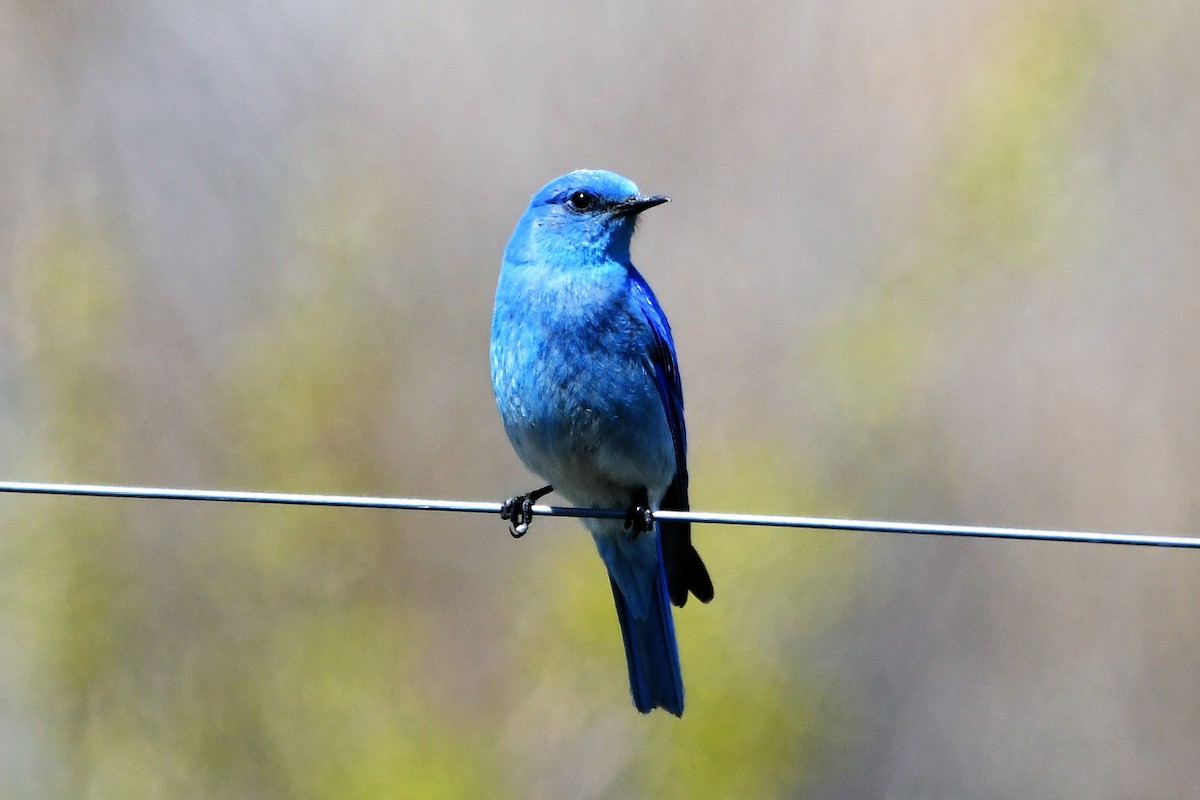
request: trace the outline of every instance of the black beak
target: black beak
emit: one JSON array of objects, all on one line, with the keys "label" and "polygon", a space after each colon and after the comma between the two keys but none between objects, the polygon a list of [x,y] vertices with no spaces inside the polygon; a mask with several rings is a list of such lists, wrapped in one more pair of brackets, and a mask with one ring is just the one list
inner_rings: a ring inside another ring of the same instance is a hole
[{"label": "black beak", "polygon": [[655,195],[653,196],[634,196],[616,204],[613,208],[619,216],[626,216],[635,215],[650,208],[669,202],[669,198],[662,195]]}]

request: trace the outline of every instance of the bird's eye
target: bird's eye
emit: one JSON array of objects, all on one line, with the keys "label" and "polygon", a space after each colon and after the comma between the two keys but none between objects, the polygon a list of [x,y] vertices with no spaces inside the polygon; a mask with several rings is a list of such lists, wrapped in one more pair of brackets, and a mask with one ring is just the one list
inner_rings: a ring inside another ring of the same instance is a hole
[{"label": "bird's eye", "polygon": [[572,193],[567,200],[567,205],[573,210],[577,212],[584,212],[589,210],[595,206],[597,202],[597,198],[589,192],[580,190]]}]

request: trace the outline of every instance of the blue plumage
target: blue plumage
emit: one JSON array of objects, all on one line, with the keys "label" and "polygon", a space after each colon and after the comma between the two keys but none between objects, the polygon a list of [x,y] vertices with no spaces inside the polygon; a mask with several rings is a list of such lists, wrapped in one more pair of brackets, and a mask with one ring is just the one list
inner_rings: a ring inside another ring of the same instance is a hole
[{"label": "blue plumage", "polygon": [[686,437],[681,386],[670,325],[651,289],[630,261],[629,248],[638,214],[668,198],[642,196],[633,182],[607,171],[579,170],[552,181],[535,194],[506,248],[496,297],[491,344],[491,368],[497,403],[509,438],[524,464],[577,506],[630,509],[632,525],[612,520],[585,520],[609,573],[626,651],[633,702],[642,713],[659,706],[679,716],[683,710],[683,689],[670,604],[684,605],[689,591],[705,603],[712,598],[712,583],[691,542],[687,523],[661,523],[652,530],[640,531],[638,507],[687,509]]}]

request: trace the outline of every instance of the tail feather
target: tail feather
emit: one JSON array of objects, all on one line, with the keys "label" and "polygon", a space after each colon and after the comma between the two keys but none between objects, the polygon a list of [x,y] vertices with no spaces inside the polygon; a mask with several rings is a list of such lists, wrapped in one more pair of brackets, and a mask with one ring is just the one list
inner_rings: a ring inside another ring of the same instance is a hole
[{"label": "tail feather", "polygon": [[677,716],[681,716],[684,708],[684,692],[675,632],[660,551],[651,601],[646,608],[644,617],[638,617],[615,580],[610,579],[625,648],[632,698],[639,712],[647,713],[658,706]]}]

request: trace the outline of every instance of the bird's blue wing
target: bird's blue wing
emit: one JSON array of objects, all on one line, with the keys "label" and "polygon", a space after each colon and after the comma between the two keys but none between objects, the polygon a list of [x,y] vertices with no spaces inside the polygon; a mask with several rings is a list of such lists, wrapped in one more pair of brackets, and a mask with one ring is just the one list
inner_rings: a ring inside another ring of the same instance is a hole
[{"label": "bird's blue wing", "polygon": [[[630,267],[632,293],[653,334],[649,355],[656,385],[661,399],[674,445],[676,472],[660,504],[663,509],[689,511],[687,464],[686,460],[687,442],[684,418],[682,389],[673,339],[668,321],[649,285],[636,269]],[[712,584],[701,559],[691,544],[689,522],[665,521],[660,523],[662,554],[668,590],[672,602],[680,607],[685,604],[689,591],[703,602],[711,601],[713,594]]]},{"label": "bird's blue wing", "polygon": [[655,380],[664,409],[674,445],[676,473],[672,488],[677,481],[682,483],[681,506],[675,510],[687,510],[686,430],[684,421],[682,389],[673,339],[667,319],[649,285],[636,269],[631,269],[632,293],[653,334],[653,339],[649,352]]}]

